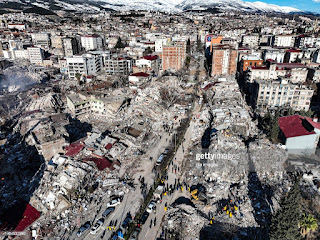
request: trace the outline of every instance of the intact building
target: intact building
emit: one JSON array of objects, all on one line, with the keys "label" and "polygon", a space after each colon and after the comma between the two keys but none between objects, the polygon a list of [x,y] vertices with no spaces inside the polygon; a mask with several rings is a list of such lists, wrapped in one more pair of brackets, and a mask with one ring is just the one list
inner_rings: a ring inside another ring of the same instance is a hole
[{"label": "intact building", "polygon": [[293,47],[295,42],[295,36],[293,35],[274,35],[272,39],[272,46],[281,47]]},{"label": "intact building", "polygon": [[227,75],[231,75],[236,74],[237,66],[237,61],[238,51],[230,46],[228,45],[218,45],[212,47],[212,59],[211,76]]},{"label": "intact building", "polygon": [[68,70],[68,74],[70,79],[74,79],[76,78],[76,74],[79,73],[83,76],[88,77],[86,76],[95,75],[101,71],[102,65],[102,60],[101,56],[97,55],[90,54],[86,54],[81,56],[68,57],[66,58]]},{"label": "intact building", "polygon": [[109,75],[127,75],[131,72],[132,68],[132,64],[131,59],[121,58],[115,58],[113,59],[109,59],[105,60],[105,72]]},{"label": "intact building", "polygon": [[43,63],[44,55],[44,53],[42,49],[38,47],[29,47],[28,49],[27,47],[30,62],[31,64],[40,65]]},{"label": "intact building", "polygon": [[91,35],[89,35],[81,36],[81,45],[86,51],[95,50],[102,50],[103,48],[103,41],[101,37],[95,34]]},{"label": "intact building", "polygon": [[299,115],[294,115],[292,116],[280,117],[278,121],[280,129],[280,136],[282,143],[286,146],[288,153],[295,154],[314,154],[316,150],[319,141],[320,129],[320,124],[317,118],[312,119],[308,117],[304,117]]},{"label": "intact building", "polygon": [[304,85],[293,84],[284,79],[280,80],[255,80],[253,89],[252,98],[252,105],[259,109],[271,108],[276,107],[290,107],[297,111],[302,110],[309,110],[311,99],[313,95],[314,90]]},{"label": "intact building", "polygon": [[162,69],[163,71],[171,69],[174,70],[179,70],[183,67],[186,57],[186,45],[183,41],[182,43],[177,43],[174,45],[169,45],[163,46],[162,61]]},{"label": "intact building", "polygon": [[48,33],[33,33],[32,35],[31,33],[32,40],[34,44],[39,46],[46,47],[48,48],[50,45],[50,34]]},{"label": "intact building", "polygon": [[75,38],[67,37],[62,39],[62,44],[63,52],[65,57],[70,57],[75,55],[79,53],[79,48],[77,40]]}]

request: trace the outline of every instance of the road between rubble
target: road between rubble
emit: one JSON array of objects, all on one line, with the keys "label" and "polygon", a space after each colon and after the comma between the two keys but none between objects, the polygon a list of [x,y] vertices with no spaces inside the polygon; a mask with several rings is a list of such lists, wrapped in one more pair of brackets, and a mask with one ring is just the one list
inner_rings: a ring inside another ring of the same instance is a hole
[{"label": "road between rubble", "polygon": [[[167,174],[168,180],[164,183],[170,185],[170,184],[174,185],[175,179],[178,181],[183,182],[181,178],[181,172],[174,173],[173,164],[172,166],[171,161],[181,170],[184,157],[185,153],[187,153],[190,144],[192,131],[192,121],[193,117],[197,115],[201,106],[200,107],[194,99],[193,107],[188,115],[186,127],[180,136],[177,137],[178,143],[174,153],[169,161],[168,161],[166,166],[164,167],[165,171],[162,172],[162,177]],[[171,196],[167,196],[163,197],[161,205],[157,204],[157,212],[155,213],[152,212],[149,216],[146,222],[142,227],[141,231],[139,235],[139,239],[144,239],[148,240],[152,239],[156,239],[159,232],[162,220],[165,214],[165,202],[169,206],[172,202],[177,197],[182,194],[185,195],[186,189],[185,188],[183,192],[180,190],[174,192]],[[159,183],[159,181],[155,186],[148,194],[149,198],[147,197],[141,208],[139,213],[137,215],[138,219],[146,209],[146,208],[153,195],[153,193]],[[127,239],[133,231],[136,224],[134,221],[129,229],[129,230],[125,237]],[[156,226],[150,227],[151,219],[153,223],[156,217]],[[179,174],[179,177],[176,175]]]},{"label": "road between rubble", "polygon": [[[170,136],[166,131],[156,143],[154,147],[148,151],[144,160],[143,161],[143,167],[142,165],[144,171],[139,174],[135,174],[135,179],[133,179],[136,187],[136,189],[125,194],[124,198],[121,204],[115,207],[115,212],[111,216],[107,218],[100,230],[95,234],[93,235],[88,232],[83,236],[79,238],[76,237],[77,228],[73,231],[68,239],[83,239],[85,240],[100,239],[105,229],[107,229],[105,234],[102,239],[109,239],[114,231],[115,230],[108,230],[107,228],[111,220],[113,221],[117,220],[117,224],[114,229],[117,230],[129,211],[133,214],[138,209],[140,204],[143,199],[142,195],[140,193],[140,188],[141,184],[138,180],[139,175],[145,178],[145,182],[150,186],[154,183],[154,180],[152,172],[152,168],[154,167],[156,159],[166,147],[169,143]],[[89,221],[94,225],[93,218],[96,222],[99,219],[107,207],[107,202],[110,200],[108,196],[102,200],[99,204],[94,206],[89,206],[87,211],[81,213],[82,216],[81,225],[85,223],[83,222]],[[149,157],[153,157],[153,161],[149,161]],[[100,206],[100,212],[96,213]],[[131,201],[126,201],[129,199]]]},{"label": "road between rubble", "polygon": [[[156,214],[152,213],[149,217],[147,221],[142,227],[139,237],[139,239],[144,240],[157,239],[155,238],[160,237],[161,231],[161,224],[164,217],[166,213],[165,208],[165,202],[169,207],[172,202],[179,197],[183,196],[185,197],[189,197],[188,191],[183,185],[183,190],[179,189],[174,191],[171,195],[164,196],[162,199],[162,203],[157,205],[157,210]],[[181,170],[175,174],[173,165],[170,165],[167,171],[168,179],[165,183],[169,185],[171,184],[174,185],[175,179],[181,183],[183,183],[182,165],[184,161],[184,155],[188,153],[188,150],[191,144],[191,139],[193,124],[192,120],[189,125],[184,134],[184,141],[180,145],[175,153],[173,159],[176,159],[172,162]],[[191,119],[198,114],[201,107],[195,102],[195,106],[189,119]],[[155,216],[157,219],[157,224],[151,228],[152,231],[150,231],[150,221],[154,221]]]}]

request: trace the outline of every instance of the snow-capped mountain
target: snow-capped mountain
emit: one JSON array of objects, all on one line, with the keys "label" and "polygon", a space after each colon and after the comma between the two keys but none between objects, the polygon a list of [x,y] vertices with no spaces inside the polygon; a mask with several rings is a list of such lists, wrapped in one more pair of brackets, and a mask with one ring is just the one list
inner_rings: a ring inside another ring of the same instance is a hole
[{"label": "snow-capped mountain", "polygon": [[295,8],[289,7],[278,6],[273,4],[268,4],[260,1],[254,2],[247,2],[240,0],[187,0],[183,0],[180,4],[176,5],[177,8],[185,10],[196,10],[201,9],[216,8],[223,11],[231,10],[248,11],[272,12],[288,13],[293,12],[301,12],[300,10]]},{"label": "snow-capped mountain", "polygon": [[100,11],[100,9],[121,11],[128,10],[151,10],[169,12],[179,12],[191,10],[202,10],[213,9],[224,12],[225,11],[232,11],[263,12],[276,12],[280,13],[303,12],[298,9],[290,7],[279,6],[258,1],[256,2],[248,2],[240,0],[0,0],[0,8],[4,11],[10,11],[10,9],[23,10],[30,8],[37,8],[38,11],[42,9],[51,10],[57,10],[78,11],[91,12]]},{"label": "snow-capped mountain", "polygon": [[[211,8],[215,8],[222,11],[230,10],[249,11],[272,12],[288,13],[293,12],[301,12],[301,10],[295,8],[279,6],[258,1],[256,2],[247,2],[240,0],[99,0],[103,6],[117,10],[120,10],[121,8],[132,9],[150,10],[171,11],[175,11],[177,12],[189,10],[205,10]],[[102,3],[105,2],[105,4]]]}]

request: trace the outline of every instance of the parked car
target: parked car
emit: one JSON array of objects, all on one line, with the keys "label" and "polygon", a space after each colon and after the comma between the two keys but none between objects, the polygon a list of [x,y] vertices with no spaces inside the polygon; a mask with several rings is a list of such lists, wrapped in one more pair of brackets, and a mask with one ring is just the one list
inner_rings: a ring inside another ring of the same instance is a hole
[{"label": "parked car", "polygon": [[151,212],[155,209],[156,205],[156,202],[152,201],[151,201],[148,206],[146,211],[149,213],[153,213]]},{"label": "parked car", "polygon": [[161,154],[157,160],[156,163],[156,165],[160,165],[163,160],[165,156],[164,154]]},{"label": "parked car", "polygon": [[102,215],[102,217],[106,218],[107,217],[116,209],[113,207],[109,207],[109,209],[108,207]]},{"label": "parked car", "polygon": [[141,217],[141,222],[143,225],[146,221],[149,215],[149,213],[145,211]]},{"label": "parked car", "polygon": [[85,224],[81,226],[77,233],[78,238],[79,237],[82,236],[85,232],[89,230],[91,226],[90,222],[86,222]]},{"label": "parked car", "polygon": [[100,218],[92,228],[90,232],[92,234],[96,234],[99,229],[100,229],[104,222],[104,218]]},{"label": "parked car", "polygon": [[132,217],[130,212],[129,212],[124,220],[121,225],[120,228],[123,232],[126,230],[132,220]]},{"label": "parked car", "polygon": [[169,152],[170,151],[169,148],[166,148],[163,153],[165,155],[167,155]]},{"label": "parked car", "polygon": [[119,198],[115,198],[117,199],[114,199],[107,203],[107,207],[114,207],[120,204],[121,203],[121,199]]},{"label": "parked car", "polygon": [[135,230],[130,237],[129,240],[137,240],[138,238],[139,233],[140,235],[141,228],[136,228]]}]

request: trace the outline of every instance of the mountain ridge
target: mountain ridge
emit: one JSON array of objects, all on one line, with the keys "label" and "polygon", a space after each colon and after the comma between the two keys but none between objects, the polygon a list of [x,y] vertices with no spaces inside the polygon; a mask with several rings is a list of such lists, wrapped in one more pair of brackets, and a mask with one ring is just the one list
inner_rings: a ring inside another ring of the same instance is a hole
[{"label": "mountain ridge", "polygon": [[144,10],[168,12],[178,12],[216,9],[221,12],[232,11],[253,12],[276,13],[303,13],[304,11],[291,7],[280,6],[272,4],[268,4],[261,1],[252,2],[248,2],[241,0],[0,0],[0,9],[6,10],[8,5],[15,5],[14,7],[20,6],[23,9],[33,7],[43,8],[52,11],[63,10],[67,11],[88,12],[97,12],[101,10],[113,10],[117,11],[140,10]]}]

